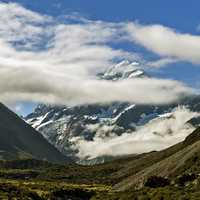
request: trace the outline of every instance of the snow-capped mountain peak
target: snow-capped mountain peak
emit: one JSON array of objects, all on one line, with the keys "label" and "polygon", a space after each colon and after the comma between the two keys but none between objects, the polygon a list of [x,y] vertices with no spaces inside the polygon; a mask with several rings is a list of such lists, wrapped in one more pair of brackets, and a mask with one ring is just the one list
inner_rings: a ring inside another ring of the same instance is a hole
[{"label": "snow-capped mountain peak", "polygon": [[147,77],[147,74],[143,71],[145,70],[141,69],[140,64],[137,62],[131,62],[127,60],[124,60],[119,63],[113,66],[112,66],[102,74],[101,78],[106,80],[110,80],[114,81],[126,79],[133,78],[138,78]]}]

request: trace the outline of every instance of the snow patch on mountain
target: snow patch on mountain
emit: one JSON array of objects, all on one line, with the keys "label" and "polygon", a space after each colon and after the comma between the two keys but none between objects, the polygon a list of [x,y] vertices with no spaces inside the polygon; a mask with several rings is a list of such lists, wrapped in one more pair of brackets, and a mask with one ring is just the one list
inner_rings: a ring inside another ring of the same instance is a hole
[{"label": "snow patch on mountain", "polygon": [[147,77],[147,74],[140,68],[140,64],[137,62],[131,62],[127,60],[125,60],[121,62],[110,68],[104,73],[103,73],[101,77],[102,79],[115,81],[127,79],[134,78],[138,78]]},{"label": "snow patch on mountain", "polygon": [[127,107],[115,117],[111,120],[113,124],[114,123],[123,115],[123,114],[132,109],[137,105],[134,104],[132,105],[130,105]]}]

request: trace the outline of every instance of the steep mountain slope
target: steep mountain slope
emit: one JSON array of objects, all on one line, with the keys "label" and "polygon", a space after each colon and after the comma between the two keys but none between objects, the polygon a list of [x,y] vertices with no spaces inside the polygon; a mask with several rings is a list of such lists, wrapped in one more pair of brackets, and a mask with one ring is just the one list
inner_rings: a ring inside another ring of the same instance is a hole
[{"label": "steep mountain slope", "polygon": [[[167,177],[172,179],[186,173],[189,174],[195,173],[193,174],[199,175],[200,170],[199,167],[200,161],[199,157],[200,151],[200,128],[198,128],[181,143],[178,144],[166,150],[157,153],[159,156],[159,154],[163,154],[163,156],[161,160],[155,163],[155,159],[153,157],[154,162],[153,164],[147,167],[141,168],[140,170],[114,186],[115,189],[120,190],[126,190],[133,187],[137,189],[143,187],[145,182],[146,181],[148,177],[154,176]],[[175,152],[172,150],[176,149],[176,151]]]},{"label": "steep mountain slope", "polygon": [[2,104],[0,104],[0,159],[6,159],[31,158],[35,158],[45,160],[52,162],[65,162],[69,161],[66,157],[62,155],[59,151],[45,140],[41,134],[34,130],[31,126],[26,123],[15,114]]},{"label": "steep mountain slope", "polygon": [[[81,152],[80,147],[77,143],[85,144],[88,142],[88,146],[94,141],[94,146],[98,146],[95,141],[106,141],[112,138],[116,138],[126,134],[136,135],[141,129],[141,127],[148,126],[154,123],[155,120],[164,122],[168,118],[174,118],[174,113],[178,106],[183,106],[192,112],[200,112],[200,96],[183,99],[182,101],[172,105],[167,105],[163,106],[159,105],[137,105],[124,102],[115,102],[105,105],[97,104],[99,105],[89,105],[75,106],[71,107],[67,106],[39,105],[34,112],[25,117],[25,120],[37,130],[52,144],[64,154],[73,157],[75,161],[87,164],[91,164],[100,163],[111,159],[110,154],[90,156],[89,152]],[[98,75],[98,78],[112,81],[116,81],[125,79],[144,78],[149,76],[145,71],[141,69],[140,65],[136,62],[132,63],[128,61],[123,61],[116,65],[113,66],[103,73]],[[196,128],[200,122],[197,117],[193,118],[192,116],[187,118],[187,121],[183,121],[182,125],[187,122],[191,125],[190,128],[187,132],[188,134]],[[156,129],[151,128],[152,134],[156,135],[165,136],[164,133],[168,136],[169,135],[176,135],[170,128],[163,132]],[[177,115],[177,121],[180,121],[178,117]],[[178,122],[174,121],[175,125]],[[178,142],[184,139],[183,137]]]}]

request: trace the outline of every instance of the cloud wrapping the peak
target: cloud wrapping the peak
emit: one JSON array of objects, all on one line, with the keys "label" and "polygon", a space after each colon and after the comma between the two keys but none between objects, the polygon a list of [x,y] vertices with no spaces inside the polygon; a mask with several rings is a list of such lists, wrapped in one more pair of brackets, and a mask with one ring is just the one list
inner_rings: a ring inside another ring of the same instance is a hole
[{"label": "cloud wrapping the peak", "polygon": [[74,149],[80,150],[77,155],[82,159],[93,159],[100,156],[121,156],[131,154],[139,154],[157,150],[158,151],[164,149],[184,140],[195,128],[187,123],[186,122],[192,118],[200,115],[200,113],[192,112],[184,107],[178,107],[171,113],[167,113],[167,117],[164,115],[156,118],[152,120],[145,125],[137,128],[136,132],[129,133],[125,133],[121,136],[117,136],[113,132],[113,136],[109,136],[96,135],[93,141],[87,141],[80,137],[76,137],[71,140],[74,142]]},{"label": "cloud wrapping the peak", "polygon": [[[9,97],[11,101],[12,98],[24,101],[30,101],[28,100],[44,102],[52,104],[60,104],[75,105],[101,103],[107,103],[115,101],[120,101],[131,102],[139,104],[167,104],[178,100],[186,94],[190,94],[191,89],[176,81],[164,80],[150,78],[129,80],[114,82],[108,81],[75,79],[65,76],[63,79],[60,75],[56,76],[50,73],[39,73],[32,71],[23,71],[17,70],[8,72],[6,69],[5,73],[1,72],[2,78],[0,81],[0,85],[1,99],[5,101]],[[30,73],[32,75],[28,80],[24,80],[24,76],[29,76]]]}]

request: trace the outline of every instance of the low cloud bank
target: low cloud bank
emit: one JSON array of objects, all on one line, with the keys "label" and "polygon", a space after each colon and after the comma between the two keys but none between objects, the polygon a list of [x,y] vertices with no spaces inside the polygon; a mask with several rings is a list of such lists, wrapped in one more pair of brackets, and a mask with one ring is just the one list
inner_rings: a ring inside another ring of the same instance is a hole
[{"label": "low cloud bank", "polygon": [[[14,71],[0,70],[0,74],[4,75],[0,80],[0,89],[1,95],[0,100],[5,101],[8,99],[13,101],[16,99],[19,101],[39,101],[51,104],[63,104],[72,105],[92,103],[106,103],[116,101],[122,101],[127,102],[127,101],[139,104],[167,104],[178,100],[186,95],[192,94],[192,89],[176,81],[148,78],[120,81],[116,82],[95,80],[96,79],[84,80],[85,79],[74,80],[70,77],[64,77],[50,73],[45,75],[41,73],[40,74],[30,71],[26,73],[26,70],[22,71],[20,69]],[[29,77],[27,79],[23,77]]]},{"label": "low cloud bank", "polygon": [[73,147],[79,150],[78,156],[81,158],[85,158],[92,159],[101,156],[109,155],[112,156],[118,156],[132,154],[138,154],[152,151],[157,150],[161,150],[173,145],[184,140],[194,129],[194,127],[185,123],[192,118],[200,115],[199,113],[192,112],[187,109],[183,107],[179,107],[174,110],[172,114],[163,115],[158,118],[154,119],[148,123],[144,126],[138,128],[135,132],[129,133],[125,133],[121,136],[117,136],[113,133],[110,137],[102,137],[102,135],[97,134],[93,141],[86,141],[81,138],[73,138],[73,141],[76,141],[76,145]]}]

